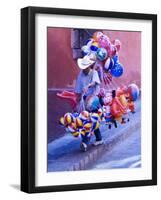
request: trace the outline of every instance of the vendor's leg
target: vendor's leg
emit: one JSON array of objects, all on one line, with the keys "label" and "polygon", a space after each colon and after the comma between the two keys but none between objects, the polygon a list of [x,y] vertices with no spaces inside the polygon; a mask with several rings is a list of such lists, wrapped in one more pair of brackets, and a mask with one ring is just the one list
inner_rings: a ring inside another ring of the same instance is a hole
[{"label": "vendor's leg", "polygon": [[124,117],[123,116],[121,123],[121,124],[125,124],[126,122]]},{"label": "vendor's leg", "polygon": [[82,142],[86,144],[87,146],[89,142],[89,137],[86,135],[81,135],[82,139]]},{"label": "vendor's leg", "polygon": [[115,119],[113,121],[115,128],[117,128],[117,123]]},{"label": "vendor's leg", "polygon": [[97,141],[103,140],[102,139],[101,133],[99,128],[94,131],[94,133],[96,138],[96,142]]},{"label": "vendor's leg", "polygon": [[85,152],[87,151],[87,149],[89,141],[89,137],[85,134],[86,135],[81,135],[82,141],[80,145],[80,149]]},{"label": "vendor's leg", "polygon": [[108,126],[109,129],[111,129],[111,122]]},{"label": "vendor's leg", "polygon": [[[102,144],[103,144],[102,136],[99,128],[95,130],[94,131],[94,135],[95,133],[96,140],[93,145],[96,146]],[[98,110],[97,109],[92,111],[93,113],[97,113]]]},{"label": "vendor's leg", "polygon": [[96,141],[92,144],[95,146],[97,146],[103,144],[103,142],[101,134],[100,129],[96,129],[94,132],[96,139]]}]

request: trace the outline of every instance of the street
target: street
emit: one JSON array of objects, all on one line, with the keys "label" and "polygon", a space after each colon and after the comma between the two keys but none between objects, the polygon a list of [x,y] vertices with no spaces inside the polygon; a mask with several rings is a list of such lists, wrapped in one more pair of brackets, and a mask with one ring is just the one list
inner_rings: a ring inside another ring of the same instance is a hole
[{"label": "street", "polygon": [[96,161],[96,162],[90,169],[96,170],[97,169],[105,169],[124,168],[129,168],[140,167],[141,165],[141,143],[140,145],[141,139],[140,134],[140,130],[137,130],[137,131],[133,133],[126,139],[115,146],[110,152],[106,152],[101,158]]}]

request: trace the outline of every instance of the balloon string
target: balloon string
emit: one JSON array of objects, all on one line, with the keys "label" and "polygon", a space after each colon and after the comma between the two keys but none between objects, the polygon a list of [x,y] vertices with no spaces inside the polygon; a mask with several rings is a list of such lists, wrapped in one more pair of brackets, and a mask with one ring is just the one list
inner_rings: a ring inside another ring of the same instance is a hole
[{"label": "balloon string", "polygon": [[113,81],[113,85],[114,84],[116,90],[118,87],[118,85],[114,79]]},{"label": "balloon string", "polygon": [[112,89],[112,90],[116,90],[117,88],[116,84],[115,84],[114,80],[111,81]]},{"label": "balloon string", "polygon": [[107,84],[105,86],[107,89],[108,91],[110,87],[109,88],[109,84]]},{"label": "balloon string", "polygon": [[89,32],[89,31],[85,29],[84,29],[87,34],[91,37],[94,35],[90,33]]}]

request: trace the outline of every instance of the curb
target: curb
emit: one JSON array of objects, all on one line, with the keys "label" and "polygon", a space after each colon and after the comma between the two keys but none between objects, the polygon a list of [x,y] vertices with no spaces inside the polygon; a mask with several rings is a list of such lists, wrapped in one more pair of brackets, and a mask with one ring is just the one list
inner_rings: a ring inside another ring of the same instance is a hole
[{"label": "curb", "polygon": [[131,126],[126,128],[120,132],[119,136],[113,138],[109,140],[107,139],[105,140],[103,145],[98,146],[96,149],[92,149],[85,157],[76,163],[72,166],[70,167],[69,171],[72,171],[85,170],[94,162],[106,151],[111,151],[114,146],[122,140],[124,140],[130,136],[135,130],[141,127],[141,125],[140,120],[135,123],[135,124]]}]

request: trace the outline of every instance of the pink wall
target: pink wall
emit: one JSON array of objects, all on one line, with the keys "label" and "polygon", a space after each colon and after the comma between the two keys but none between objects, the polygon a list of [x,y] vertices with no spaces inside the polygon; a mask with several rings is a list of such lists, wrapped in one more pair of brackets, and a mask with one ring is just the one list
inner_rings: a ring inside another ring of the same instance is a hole
[{"label": "pink wall", "polygon": [[105,31],[108,35],[110,37],[111,41],[117,38],[121,41],[122,45],[122,47],[119,53],[119,58],[120,62],[124,65],[125,68],[124,73],[120,78],[115,79],[117,83],[126,84],[133,82],[136,82],[140,87],[141,77],[141,32],[135,32],[117,31]]},{"label": "pink wall", "polygon": [[[76,78],[79,71],[78,66],[77,68],[76,61],[72,59],[71,38],[71,29],[61,28],[48,28],[48,88],[63,88],[73,84],[73,82]],[[124,73],[121,77],[114,80],[118,85],[123,84],[127,84],[131,82],[136,82],[140,87],[141,55],[141,32],[112,31],[103,31],[107,33],[111,40],[118,38],[122,43],[122,47],[119,54],[120,61],[125,67]]]},{"label": "pink wall", "polygon": [[73,80],[76,78],[78,71],[77,65],[76,64],[72,57],[71,40],[70,42],[71,34],[71,29],[55,28],[48,28],[48,56],[48,88],[60,88],[65,87],[69,84],[72,84]]}]

